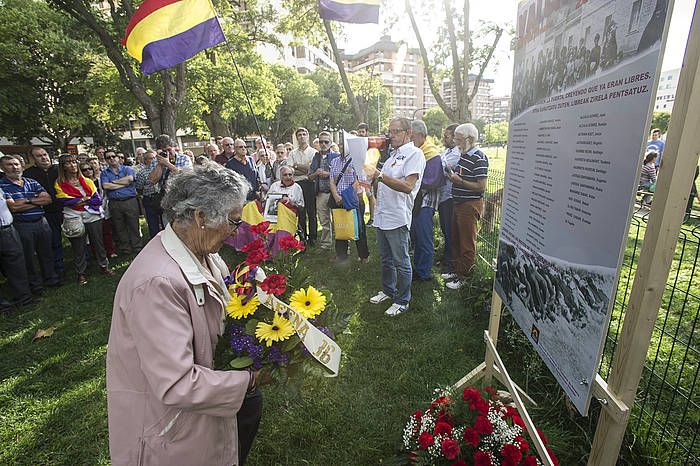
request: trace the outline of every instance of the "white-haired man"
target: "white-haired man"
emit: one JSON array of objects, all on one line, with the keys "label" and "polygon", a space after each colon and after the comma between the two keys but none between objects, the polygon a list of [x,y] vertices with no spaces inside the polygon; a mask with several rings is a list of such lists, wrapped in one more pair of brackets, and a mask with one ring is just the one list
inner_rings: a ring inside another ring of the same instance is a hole
[{"label": "white-haired man", "polygon": [[472,271],[475,262],[478,222],[484,212],[484,202],[483,198],[488,174],[488,160],[485,154],[477,148],[478,130],[472,123],[459,125],[455,130],[454,141],[461,151],[461,156],[455,170],[447,170],[447,176],[453,184],[452,193],[453,197],[452,238],[452,258],[454,262],[454,274],[449,277],[450,281],[445,285],[451,289],[458,289],[465,284]]}]

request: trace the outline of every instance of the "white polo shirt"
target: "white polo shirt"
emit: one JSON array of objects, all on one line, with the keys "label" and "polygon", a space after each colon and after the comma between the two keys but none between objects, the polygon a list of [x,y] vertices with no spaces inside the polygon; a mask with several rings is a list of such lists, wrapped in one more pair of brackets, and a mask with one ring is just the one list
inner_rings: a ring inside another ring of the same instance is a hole
[{"label": "white polo shirt", "polygon": [[377,201],[374,216],[374,226],[383,230],[390,230],[405,226],[410,227],[413,207],[415,198],[420,187],[426,163],[424,153],[411,142],[410,142],[401,146],[393,152],[384,164],[382,170],[382,174],[402,180],[413,174],[418,174],[418,178],[410,193],[403,193],[392,189],[382,182],[378,184]]},{"label": "white polo shirt", "polygon": [[0,189],[0,226],[7,226],[13,224],[13,218],[12,214],[7,206],[7,203],[2,189]]}]

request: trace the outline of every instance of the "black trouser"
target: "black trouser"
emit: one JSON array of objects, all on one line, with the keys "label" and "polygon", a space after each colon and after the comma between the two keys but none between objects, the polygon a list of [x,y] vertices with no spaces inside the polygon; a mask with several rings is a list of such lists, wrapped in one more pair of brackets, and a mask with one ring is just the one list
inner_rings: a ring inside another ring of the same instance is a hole
[{"label": "black trouser", "polygon": [[58,274],[62,274],[65,270],[64,259],[64,255],[62,247],[62,230],[61,228],[63,220],[63,212],[60,210],[56,212],[45,212],[45,217],[51,229],[52,235],[51,239],[52,243],[52,248],[54,259],[55,269]]},{"label": "black trouser", "polygon": [[244,465],[247,457],[251,449],[253,442],[258,430],[262,414],[263,402],[262,392],[258,388],[250,395],[246,396],[237,414],[238,436],[238,454],[240,466]]},{"label": "black trouser", "polygon": [[17,232],[13,225],[0,227],[0,269],[6,278],[14,298],[16,302],[21,303],[28,302],[31,298],[31,294],[28,279],[24,254],[21,241]]},{"label": "black trouser", "polygon": [[[40,220],[33,222],[15,222],[15,227],[19,235],[23,248],[26,267],[30,287],[34,292],[42,289],[44,284],[49,286],[59,284],[59,279],[54,267],[55,267],[51,242],[51,229],[46,219],[42,217]],[[40,271],[36,269],[33,258],[35,252],[39,263]]]},{"label": "black trouser", "polygon": [[118,253],[125,255],[132,253],[138,253],[141,247],[141,238],[139,226],[140,209],[136,197],[124,200],[109,199],[109,207],[111,216],[114,239]]},{"label": "black trouser", "polygon": [[[359,206],[356,210],[358,217],[358,240],[355,241],[358,257],[364,259],[369,257],[369,252],[367,243],[366,228],[364,220],[364,211],[365,207],[363,197],[359,197]],[[339,261],[347,260],[348,252],[349,240],[335,240],[335,247],[336,255]]]},{"label": "black trouser", "polygon": [[313,182],[308,180],[300,181],[299,184],[302,189],[305,207],[299,211],[299,228],[306,238],[312,241],[316,241],[318,227],[317,223],[315,186]]}]

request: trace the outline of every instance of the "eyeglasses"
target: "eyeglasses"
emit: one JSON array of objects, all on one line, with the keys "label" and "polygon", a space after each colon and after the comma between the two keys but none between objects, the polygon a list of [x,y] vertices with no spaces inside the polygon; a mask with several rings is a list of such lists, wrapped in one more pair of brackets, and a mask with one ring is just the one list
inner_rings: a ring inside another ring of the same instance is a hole
[{"label": "eyeglasses", "polygon": [[225,146],[234,146],[234,143],[225,143],[227,144],[222,144]]},{"label": "eyeglasses", "polygon": [[233,229],[234,232],[237,231],[237,230],[243,222],[243,220],[241,219],[233,220],[235,219],[227,218],[227,220],[229,224]]},{"label": "eyeglasses", "polygon": [[118,158],[118,156],[114,155],[110,155],[112,156],[107,156],[104,158],[109,159]]},{"label": "eyeglasses", "polygon": [[319,144],[330,144],[331,142],[332,141],[320,140],[319,139]]},{"label": "eyeglasses", "polygon": [[93,168],[89,167],[82,167],[81,169],[82,171],[86,171],[88,170],[93,171]]},{"label": "eyeglasses", "polygon": [[244,148],[245,150],[246,146],[244,145],[238,145],[240,146],[235,146],[235,148]]}]

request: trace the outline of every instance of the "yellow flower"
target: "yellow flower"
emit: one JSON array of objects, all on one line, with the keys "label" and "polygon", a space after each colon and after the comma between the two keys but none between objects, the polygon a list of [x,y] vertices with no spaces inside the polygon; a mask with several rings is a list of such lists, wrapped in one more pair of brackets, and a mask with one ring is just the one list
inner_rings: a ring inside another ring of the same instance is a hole
[{"label": "yellow flower", "polygon": [[255,334],[258,339],[265,342],[269,348],[275,341],[282,341],[287,339],[295,333],[292,325],[287,319],[276,313],[275,314],[272,324],[268,324],[264,322],[258,323]]},{"label": "yellow flower", "polygon": [[307,290],[301,289],[294,292],[290,299],[290,306],[301,314],[306,318],[312,318],[320,314],[324,310],[326,303],[326,297],[319,291],[310,285]]},{"label": "yellow flower", "polygon": [[231,318],[241,319],[246,317],[255,313],[260,303],[256,295],[252,296],[244,305],[243,302],[244,296],[233,293],[226,307],[226,311]]}]

